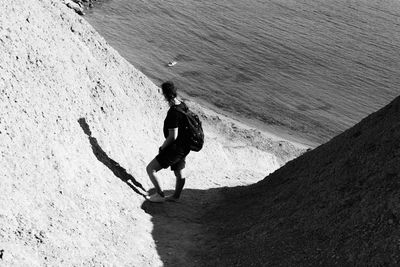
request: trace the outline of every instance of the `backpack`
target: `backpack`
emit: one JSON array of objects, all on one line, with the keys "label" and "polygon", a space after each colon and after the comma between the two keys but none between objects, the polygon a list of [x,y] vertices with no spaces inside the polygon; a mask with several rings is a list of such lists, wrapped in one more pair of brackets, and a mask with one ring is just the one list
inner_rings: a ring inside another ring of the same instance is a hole
[{"label": "backpack", "polygon": [[189,109],[184,102],[185,110],[181,108],[177,108],[175,109],[183,114],[184,114],[184,122],[183,135],[183,139],[190,149],[192,151],[198,152],[202,149],[204,142],[204,133],[202,128],[202,124],[197,114],[189,110]]}]

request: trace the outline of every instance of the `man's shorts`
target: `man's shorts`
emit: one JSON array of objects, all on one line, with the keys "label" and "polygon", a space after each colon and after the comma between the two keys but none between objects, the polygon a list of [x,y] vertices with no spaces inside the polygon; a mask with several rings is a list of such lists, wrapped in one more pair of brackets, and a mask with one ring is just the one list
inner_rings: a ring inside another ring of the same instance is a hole
[{"label": "man's shorts", "polygon": [[166,148],[161,151],[160,152],[156,157],[156,159],[161,166],[162,168],[166,168],[171,167],[172,172],[173,171],[180,170],[184,169],[186,164],[185,159],[188,154],[190,150],[184,148],[175,143],[173,143]]}]

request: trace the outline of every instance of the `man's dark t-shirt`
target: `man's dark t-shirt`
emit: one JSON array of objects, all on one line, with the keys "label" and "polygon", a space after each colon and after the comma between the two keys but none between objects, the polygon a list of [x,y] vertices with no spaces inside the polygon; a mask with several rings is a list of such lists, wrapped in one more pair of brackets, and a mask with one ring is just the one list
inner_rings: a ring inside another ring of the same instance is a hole
[{"label": "man's dark t-shirt", "polygon": [[185,115],[176,109],[180,109],[185,110],[188,108],[187,107],[182,101],[179,105],[171,106],[164,121],[164,125],[163,129],[164,137],[167,138],[169,134],[169,129],[179,128],[178,129],[178,136],[176,141],[178,144],[182,144],[182,135],[181,133],[184,121],[183,122],[184,116]]},{"label": "man's dark t-shirt", "polygon": [[187,107],[183,102],[178,105],[175,105],[170,108],[164,121],[163,133],[166,139],[169,133],[169,129],[178,128],[178,136],[176,140],[165,148],[159,152],[156,158],[162,168],[166,168],[170,166],[172,171],[178,170],[182,170],[185,166],[186,162],[185,161],[186,156],[190,153],[190,149],[185,143],[183,136],[183,129],[185,121],[185,115],[181,112],[179,110],[187,111]]}]

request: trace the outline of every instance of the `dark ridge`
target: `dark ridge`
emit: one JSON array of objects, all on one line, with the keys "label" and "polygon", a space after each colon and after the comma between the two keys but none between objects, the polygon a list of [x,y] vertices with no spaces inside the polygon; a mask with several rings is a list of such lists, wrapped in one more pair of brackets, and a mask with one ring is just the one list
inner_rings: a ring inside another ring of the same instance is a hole
[{"label": "dark ridge", "polygon": [[203,219],[214,234],[209,236],[209,243],[218,239],[217,245],[209,249],[208,254],[202,256],[205,264],[209,266],[400,266],[400,260],[400,97],[379,111],[372,114],[353,127],[334,138],[328,142],[290,162],[260,182],[250,186],[232,188],[223,192],[223,200],[207,213]]}]

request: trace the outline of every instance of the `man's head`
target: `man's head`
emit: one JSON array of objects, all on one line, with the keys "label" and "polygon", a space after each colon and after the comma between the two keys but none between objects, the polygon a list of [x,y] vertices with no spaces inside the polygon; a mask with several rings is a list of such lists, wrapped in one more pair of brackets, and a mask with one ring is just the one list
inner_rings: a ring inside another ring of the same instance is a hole
[{"label": "man's head", "polygon": [[165,81],[161,86],[162,92],[167,101],[171,101],[172,100],[177,96],[177,92],[176,88],[173,83],[174,82],[169,81]]}]

